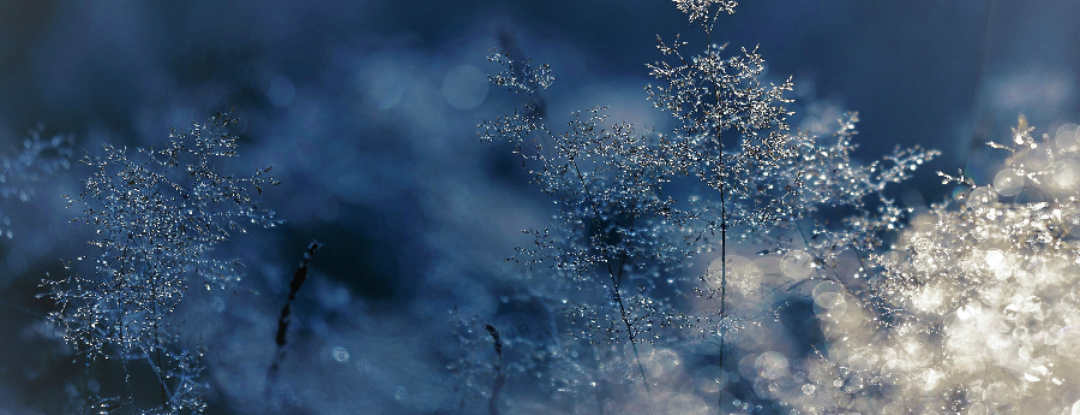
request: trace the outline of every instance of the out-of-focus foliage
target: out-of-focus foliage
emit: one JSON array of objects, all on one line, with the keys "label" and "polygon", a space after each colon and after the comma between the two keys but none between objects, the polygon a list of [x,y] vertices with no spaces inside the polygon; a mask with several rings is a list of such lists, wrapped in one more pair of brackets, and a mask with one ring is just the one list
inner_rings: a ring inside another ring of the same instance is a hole
[{"label": "out-of-focus foliage", "polygon": [[[59,171],[69,169],[73,150],[71,138],[58,135],[48,138],[42,138],[40,128],[30,132],[29,136],[22,141],[21,147],[17,147],[13,153],[2,157],[2,164],[3,170],[0,174],[0,197],[5,199],[16,198],[22,202],[27,202],[37,195],[37,185],[43,180]],[[1,213],[0,218],[3,227],[9,227],[11,223],[11,218]],[[11,239],[13,235],[12,230],[0,228],[0,233]]]}]

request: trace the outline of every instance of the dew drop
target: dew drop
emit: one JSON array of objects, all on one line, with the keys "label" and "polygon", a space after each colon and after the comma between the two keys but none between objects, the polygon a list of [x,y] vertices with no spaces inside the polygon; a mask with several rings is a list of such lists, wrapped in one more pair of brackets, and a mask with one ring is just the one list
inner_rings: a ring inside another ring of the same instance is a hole
[{"label": "dew drop", "polygon": [[786,253],[781,261],[781,269],[782,273],[792,279],[799,280],[804,279],[812,272],[813,264],[813,259],[810,254],[802,250],[794,250]]},{"label": "dew drop", "polygon": [[993,183],[993,187],[996,192],[1003,196],[1014,196],[1020,192],[1024,184],[1024,178],[1011,169],[1004,169],[995,176]]}]

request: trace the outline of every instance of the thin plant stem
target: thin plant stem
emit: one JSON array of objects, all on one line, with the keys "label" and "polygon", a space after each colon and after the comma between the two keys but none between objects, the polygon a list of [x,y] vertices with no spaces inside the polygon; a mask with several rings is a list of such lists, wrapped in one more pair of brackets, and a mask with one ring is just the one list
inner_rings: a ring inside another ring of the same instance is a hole
[{"label": "thin plant stem", "polygon": [[[597,375],[596,381],[596,385],[594,388],[598,406],[598,411],[600,415],[604,415],[604,403],[602,397],[601,385],[602,379]],[[595,344],[592,344],[592,350],[593,360],[595,373],[599,376],[600,372],[599,353],[596,348]]]},{"label": "thin plant stem", "polygon": [[[615,272],[612,268],[610,259],[605,252],[605,262],[607,269],[609,278],[612,283],[615,300],[619,307],[620,313],[620,318],[626,327],[628,337],[631,343],[635,358],[644,386],[647,395],[651,404],[651,392],[645,371],[641,360],[636,337],[633,330],[632,324],[622,298],[619,281],[621,278],[621,268],[620,271],[620,278],[616,278]],[[594,219],[594,224],[599,227],[600,216],[599,208],[596,204],[589,188],[575,160],[571,158],[572,165],[585,193],[588,203],[593,211]],[[562,143],[558,143],[565,151],[565,147]]]},{"label": "thin plant stem", "polygon": [[[727,231],[725,194],[723,185],[721,183],[721,286],[721,301],[720,318],[718,332],[720,338],[719,355],[718,363],[721,375],[723,373],[724,367],[725,338],[726,300],[726,233]],[[723,391],[719,389],[718,394],[718,411],[722,414]]]},{"label": "thin plant stem", "polygon": [[494,346],[498,359],[495,364],[496,374],[496,378],[492,390],[492,395],[489,404],[489,415],[499,415],[497,404],[498,397],[506,381],[506,374],[503,370],[503,362],[502,343],[497,329],[490,324],[485,324],[485,328],[494,340]]},{"label": "thin plant stem", "polygon": [[[721,136],[722,132],[719,124],[713,127],[716,128],[716,138],[718,151],[719,185],[721,208],[721,285],[720,316],[717,330],[720,341],[718,355],[718,361],[719,375],[724,373],[725,336],[726,302],[726,248],[727,230],[726,195],[724,166],[724,150]],[[706,45],[711,49],[711,32],[720,13],[719,9],[711,24],[706,27]],[[721,103],[720,87],[713,78],[713,93],[718,107]],[[718,413],[723,415],[723,393],[722,388],[718,392]]]},{"label": "thin plant stem", "polygon": [[267,377],[266,392],[269,395],[277,378],[280,367],[285,357],[287,341],[286,335],[291,321],[291,304],[296,298],[298,291],[306,280],[309,270],[310,263],[316,251],[323,246],[315,239],[308,246],[303,256],[301,263],[289,284],[290,290],[286,303],[283,307],[278,320],[278,329],[274,339],[277,346],[277,352],[274,360],[269,369]]}]

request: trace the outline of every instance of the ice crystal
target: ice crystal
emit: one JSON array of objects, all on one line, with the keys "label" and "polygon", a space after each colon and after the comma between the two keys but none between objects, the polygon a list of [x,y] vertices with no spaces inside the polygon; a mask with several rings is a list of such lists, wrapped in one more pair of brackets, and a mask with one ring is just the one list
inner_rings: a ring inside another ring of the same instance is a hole
[{"label": "ice crystal", "polygon": [[226,130],[233,120],[227,115],[219,115],[189,130],[174,131],[165,150],[138,150],[130,158],[127,149],[104,145],[104,155],[86,155],[81,162],[94,170],[80,195],[69,198],[70,206],[82,206],[82,215],[75,219],[93,227],[97,237],[89,243],[98,249],[98,254],[84,259],[94,265],[88,277],[71,268],[63,279],[42,281],[49,292],[42,295],[55,301],[60,309],[49,314],[49,319],[64,330],[64,339],[75,348],[79,356],[93,360],[116,358],[122,363],[129,392],[120,401],[132,406],[130,365],[136,362],[149,364],[161,389],[160,413],[201,412],[205,407],[199,380],[201,351],[179,343],[172,315],[191,285],[220,289],[239,281],[239,261],[214,258],[215,248],[249,225],[271,227],[278,223],[272,211],[259,206],[254,196],[274,180],[265,175],[270,169],[257,169],[250,178],[237,178],[218,171],[222,160],[236,156],[237,138]]}]

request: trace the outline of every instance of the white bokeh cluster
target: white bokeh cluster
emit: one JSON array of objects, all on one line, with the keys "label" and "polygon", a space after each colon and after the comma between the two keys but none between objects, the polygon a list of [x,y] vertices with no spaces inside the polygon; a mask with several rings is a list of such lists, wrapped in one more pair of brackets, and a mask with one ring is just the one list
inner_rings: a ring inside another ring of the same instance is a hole
[{"label": "white bokeh cluster", "polygon": [[1074,414],[1080,412],[1080,366],[1080,333],[1075,329],[1080,309],[1080,242],[1074,230],[1080,222],[1080,190],[1071,182],[1077,151],[1074,126],[1067,125],[1037,141],[1031,135],[1032,129],[1022,117],[1009,145],[990,144],[1012,153],[991,185],[978,185],[966,177],[941,176],[966,188],[951,201],[936,205],[916,218],[890,249],[873,258],[880,272],[872,278],[872,301],[861,300],[842,291],[814,289],[815,310],[829,346],[802,364],[803,383],[775,397],[800,413],[963,414]]}]

